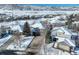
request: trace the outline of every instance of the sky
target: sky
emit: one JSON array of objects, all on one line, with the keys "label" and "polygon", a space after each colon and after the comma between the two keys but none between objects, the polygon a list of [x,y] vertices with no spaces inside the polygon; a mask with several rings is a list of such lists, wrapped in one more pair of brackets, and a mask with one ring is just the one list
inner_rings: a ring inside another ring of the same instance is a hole
[{"label": "sky", "polygon": [[21,5],[27,5],[38,6],[51,6],[62,7],[70,7],[79,6],[79,4],[18,4]]}]

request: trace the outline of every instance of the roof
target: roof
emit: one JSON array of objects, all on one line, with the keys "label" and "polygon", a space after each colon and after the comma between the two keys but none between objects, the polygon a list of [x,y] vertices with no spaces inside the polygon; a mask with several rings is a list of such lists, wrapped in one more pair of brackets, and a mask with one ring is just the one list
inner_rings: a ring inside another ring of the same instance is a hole
[{"label": "roof", "polygon": [[58,40],[57,42],[65,44],[69,46],[71,46],[75,47],[75,43],[73,42],[69,39],[60,37],[55,37],[59,39]]},{"label": "roof", "polygon": [[63,32],[68,35],[77,35],[76,31],[75,33],[68,29],[64,27],[55,27],[55,29],[54,27],[52,31],[58,31],[59,33],[59,31]]},{"label": "roof", "polygon": [[41,21],[47,21],[51,18],[42,18]]},{"label": "roof", "polygon": [[31,26],[31,27],[35,28],[44,29],[43,25],[40,23],[36,23]]},{"label": "roof", "polygon": [[47,21],[51,23],[51,24],[54,23],[59,23],[60,21],[58,19],[52,18],[49,20]]},{"label": "roof", "polygon": [[15,30],[13,31],[18,30],[20,32],[22,32],[22,30],[20,26],[18,25],[13,25],[15,26],[10,26],[12,30]]},{"label": "roof", "polygon": [[55,27],[55,29],[54,27],[52,31],[58,31],[59,33],[59,31],[63,32],[68,35],[72,35],[71,34],[66,28],[62,27]]},{"label": "roof", "polygon": [[70,43],[66,40],[58,43],[62,43],[64,45],[70,46],[71,48],[71,46],[75,47],[75,44],[72,44]]}]

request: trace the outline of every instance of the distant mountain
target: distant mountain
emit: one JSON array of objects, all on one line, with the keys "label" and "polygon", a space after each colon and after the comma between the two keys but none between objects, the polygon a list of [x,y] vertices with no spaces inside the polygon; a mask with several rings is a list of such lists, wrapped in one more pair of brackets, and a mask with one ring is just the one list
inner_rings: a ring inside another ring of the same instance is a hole
[{"label": "distant mountain", "polygon": [[27,5],[15,4],[0,4],[0,9],[7,10],[24,10],[28,11],[26,10],[39,11],[79,11],[79,7],[74,6],[76,7],[61,7],[49,6],[37,6]]}]

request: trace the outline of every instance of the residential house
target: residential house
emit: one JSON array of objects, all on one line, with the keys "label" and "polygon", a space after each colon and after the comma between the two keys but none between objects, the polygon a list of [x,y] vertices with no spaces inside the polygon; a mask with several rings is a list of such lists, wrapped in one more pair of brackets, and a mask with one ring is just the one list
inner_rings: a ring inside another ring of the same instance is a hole
[{"label": "residential house", "polygon": [[34,23],[33,25],[30,26],[33,28],[45,29],[41,23],[40,22],[36,22],[38,23]]},{"label": "residential house", "polygon": [[61,22],[60,18],[56,17],[49,19],[48,22],[56,27],[65,26],[65,24],[66,20],[62,20]]},{"label": "residential house", "polygon": [[51,33],[52,39],[54,38],[58,38],[58,39],[55,45],[57,45],[54,47],[59,48],[63,50],[70,51],[71,47],[72,47],[73,50],[76,46],[75,43],[75,39],[72,39],[72,36],[76,36],[77,34],[78,33],[74,33],[72,32],[68,29],[64,27],[57,27],[53,28]]}]

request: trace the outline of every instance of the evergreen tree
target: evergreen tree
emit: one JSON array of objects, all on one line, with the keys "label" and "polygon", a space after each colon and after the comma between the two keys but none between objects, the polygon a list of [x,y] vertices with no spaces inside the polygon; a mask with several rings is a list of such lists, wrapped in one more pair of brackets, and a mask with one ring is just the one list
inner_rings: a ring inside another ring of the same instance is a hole
[{"label": "evergreen tree", "polygon": [[27,21],[24,25],[23,32],[24,35],[29,36],[31,33],[30,27]]}]

